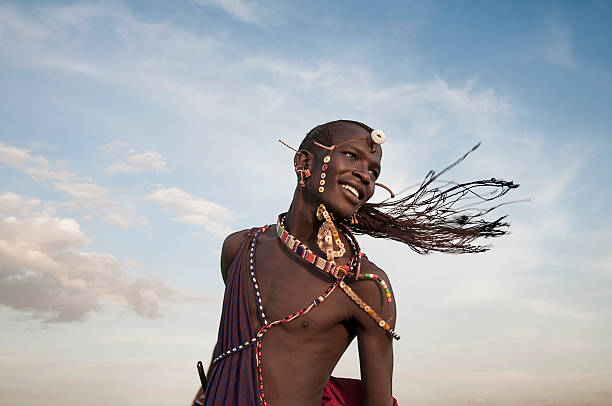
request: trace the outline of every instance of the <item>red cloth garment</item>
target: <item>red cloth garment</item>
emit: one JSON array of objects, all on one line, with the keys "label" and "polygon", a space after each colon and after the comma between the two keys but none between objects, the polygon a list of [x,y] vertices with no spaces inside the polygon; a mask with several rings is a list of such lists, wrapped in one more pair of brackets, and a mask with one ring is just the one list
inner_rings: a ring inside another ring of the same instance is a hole
[{"label": "red cloth garment", "polygon": [[[322,404],[324,406],[361,406],[361,382],[359,379],[345,378],[338,378],[331,376],[323,391]],[[393,397],[393,406],[398,406],[396,399]]]},{"label": "red cloth garment", "polygon": [[[361,405],[361,381],[357,379],[345,378],[338,378],[332,376],[325,387],[322,398],[322,406],[357,406]],[[201,388],[195,400],[194,406],[199,406],[203,404],[204,398]],[[399,406],[395,398],[393,398],[393,406]]]}]

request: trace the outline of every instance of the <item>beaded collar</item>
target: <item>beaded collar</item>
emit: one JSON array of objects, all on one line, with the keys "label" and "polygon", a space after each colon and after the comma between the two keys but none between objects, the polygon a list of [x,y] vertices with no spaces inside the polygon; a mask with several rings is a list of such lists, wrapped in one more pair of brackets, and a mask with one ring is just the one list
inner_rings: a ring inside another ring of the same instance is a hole
[{"label": "beaded collar", "polygon": [[286,212],[278,216],[277,225],[277,234],[281,242],[292,252],[304,260],[312,264],[320,270],[331,275],[337,279],[341,279],[349,273],[351,267],[355,266],[355,259],[357,258],[357,274],[358,276],[362,255],[357,242],[351,233],[347,233],[350,242],[354,249],[355,255],[350,259],[349,264],[340,266],[319,256],[314,253],[303,243],[288,232],[284,224],[284,219]]}]

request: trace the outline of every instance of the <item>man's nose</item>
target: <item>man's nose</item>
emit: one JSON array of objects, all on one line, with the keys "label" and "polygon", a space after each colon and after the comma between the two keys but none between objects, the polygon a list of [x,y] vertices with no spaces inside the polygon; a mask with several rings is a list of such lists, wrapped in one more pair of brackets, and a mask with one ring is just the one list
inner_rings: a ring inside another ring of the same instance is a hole
[{"label": "man's nose", "polygon": [[359,178],[361,182],[367,186],[371,183],[371,181],[367,168],[356,168],[353,172],[353,174]]}]

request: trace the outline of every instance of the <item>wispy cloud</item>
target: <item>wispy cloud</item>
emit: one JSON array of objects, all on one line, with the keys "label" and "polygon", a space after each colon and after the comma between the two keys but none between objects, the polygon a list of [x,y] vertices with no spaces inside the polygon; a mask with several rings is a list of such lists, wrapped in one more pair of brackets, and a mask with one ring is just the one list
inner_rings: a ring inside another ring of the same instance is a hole
[{"label": "wispy cloud", "polygon": [[134,223],[145,226],[148,222],[146,218],[141,216],[138,220],[135,220],[135,216],[132,210],[121,206],[114,202],[108,189],[99,185],[90,183],[64,183],[54,182],[54,188],[67,194],[74,198],[64,205],[74,210],[83,211],[86,216],[100,215],[104,221],[124,228],[131,227]]},{"label": "wispy cloud", "polygon": [[530,52],[528,56],[531,59],[547,62],[551,64],[569,68],[573,68],[576,63],[574,53],[572,49],[571,32],[568,24],[557,16],[553,16],[543,23],[542,31],[539,37],[529,39],[530,44],[528,48]]},{"label": "wispy cloud", "polygon": [[97,147],[99,150],[111,154],[118,160],[106,168],[109,173],[121,173],[142,172],[148,170],[159,173],[166,173],[170,171],[167,166],[167,162],[159,152],[151,150],[147,150],[140,152],[133,148],[130,148],[128,144],[122,141],[116,140]]},{"label": "wispy cloud", "polygon": [[548,29],[549,41],[542,50],[542,58],[551,63],[567,67],[573,67],[575,64],[574,55],[572,50],[570,30],[567,24],[559,20],[548,21],[547,27]]},{"label": "wispy cloud", "polygon": [[[147,223],[147,219],[141,216],[137,221],[132,210],[121,206],[111,199],[111,194],[107,188],[93,183],[82,182],[83,178],[71,171],[62,167],[66,162],[60,161],[54,166],[49,163],[48,159],[41,155],[33,155],[29,150],[5,144],[0,141],[0,162],[8,166],[28,174],[35,181],[51,180],[53,189],[66,193],[73,199],[66,203],[55,203],[56,206],[66,206],[72,209],[82,211],[88,219],[93,215],[100,215],[104,221],[124,228],[130,227],[135,223],[143,225]],[[151,164],[151,160],[141,158],[137,158],[134,165],[146,166]],[[158,160],[152,162],[159,164]]]},{"label": "wispy cloud", "polygon": [[230,233],[232,229],[227,225],[238,217],[227,208],[212,202],[204,198],[192,195],[180,189],[172,187],[155,191],[144,198],[158,204],[163,207],[166,211],[179,215],[172,220],[202,227],[209,233],[216,237],[223,237]]},{"label": "wispy cloud", "polygon": [[[262,125],[266,118],[286,116],[287,124],[278,120],[275,127],[280,134],[289,130],[289,122],[295,128],[295,121],[289,111],[300,111],[299,119],[305,123],[313,117],[335,119],[338,115],[357,114],[380,118],[401,113],[409,124],[408,134],[438,135],[458,123],[462,129],[488,135],[499,119],[511,110],[509,104],[492,90],[480,87],[475,80],[457,88],[441,78],[393,83],[387,83],[374,72],[360,65],[326,60],[318,61],[299,61],[250,50],[234,53],[232,43],[213,34],[200,36],[168,23],[146,23],[136,19],[127,11],[119,13],[100,7],[74,11],[80,29],[89,29],[92,39],[98,34],[95,17],[103,18],[119,37],[113,49],[114,60],[105,59],[84,50],[82,41],[65,36],[59,16],[72,15],[71,7],[47,9],[45,18],[38,22],[14,12],[11,19],[21,22],[6,34],[15,41],[8,41],[5,52],[13,61],[32,67],[80,74],[132,89],[177,115],[191,119],[206,118],[208,131],[203,137],[228,132],[228,126],[217,126],[217,122],[236,122],[236,111],[250,111],[249,115],[240,118],[238,125],[251,129],[254,124]],[[108,169],[120,172],[133,171],[146,167],[163,173],[167,169],[162,157],[156,151],[133,151]],[[32,29],[20,28],[32,26],[44,33],[21,45],[19,41]],[[251,2],[223,2],[225,7],[252,10]],[[214,137],[215,143],[235,147],[235,142]],[[49,61],[58,61],[51,66]]]},{"label": "wispy cloud", "polygon": [[260,24],[261,22],[258,16],[256,15],[254,5],[252,1],[244,0],[191,0],[195,3],[207,6],[211,6],[218,7],[237,19],[247,23]]},{"label": "wispy cloud", "polygon": [[61,167],[61,163],[56,165],[51,165],[47,159],[40,155],[33,155],[29,150],[6,144],[0,142],[0,163],[1,163],[30,175],[32,179],[37,181],[48,180],[75,180],[79,178],[76,174]]}]

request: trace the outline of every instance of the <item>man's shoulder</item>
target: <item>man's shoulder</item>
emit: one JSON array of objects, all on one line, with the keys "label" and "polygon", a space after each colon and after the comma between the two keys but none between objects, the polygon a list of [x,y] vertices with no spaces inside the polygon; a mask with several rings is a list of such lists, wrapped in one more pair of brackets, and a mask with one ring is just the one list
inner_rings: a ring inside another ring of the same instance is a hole
[{"label": "man's shoulder", "polygon": [[377,275],[381,279],[385,280],[388,284],[390,282],[387,274],[384,270],[379,267],[366,256],[364,255],[362,258],[361,273],[366,273],[370,274],[371,273]]},{"label": "man's shoulder", "polygon": [[[359,296],[363,300],[385,319],[395,316],[395,307],[394,303],[387,303],[387,293],[379,282],[374,281],[377,279],[384,282],[386,288],[389,289],[389,292],[392,296],[392,289],[390,280],[386,272],[364,256],[362,259],[360,274],[365,276],[365,274],[371,275],[375,275],[374,277],[370,276],[351,283],[351,287]],[[364,316],[360,311],[356,310],[360,318]]]},{"label": "man's shoulder", "polygon": [[252,230],[253,229],[245,229],[229,234],[225,239],[222,246],[221,259],[221,271],[224,282],[226,281],[229,268],[240,247]]},{"label": "man's shoulder", "polygon": [[251,229],[246,229],[237,231],[230,234],[226,237],[223,243],[222,251],[229,251],[234,254],[238,249],[248,234],[250,233]]}]

